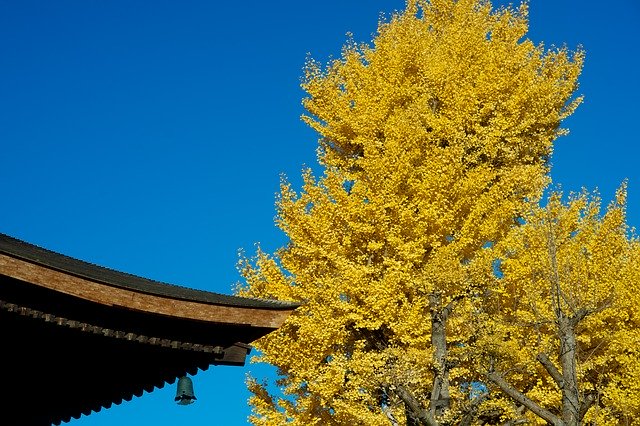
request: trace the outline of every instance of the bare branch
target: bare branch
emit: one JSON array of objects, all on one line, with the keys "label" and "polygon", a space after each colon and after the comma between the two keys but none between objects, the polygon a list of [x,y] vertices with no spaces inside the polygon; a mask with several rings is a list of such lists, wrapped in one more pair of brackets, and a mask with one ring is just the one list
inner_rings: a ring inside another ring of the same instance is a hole
[{"label": "bare branch", "polygon": [[488,379],[496,385],[508,396],[515,401],[523,405],[532,412],[544,420],[545,420],[554,426],[564,426],[563,421],[549,411],[543,408],[535,402],[519,391],[510,384],[497,372],[492,371],[487,374]]},{"label": "bare branch", "polygon": [[545,353],[539,353],[536,358],[543,366],[555,381],[559,389],[563,389],[564,385],[564,378],[560,372]]},{"label": "bare branch", "polygon": [[593,405],[598,399],[598,391],[590,391],[585,394],[583,400],[580,405],[579,416],[580,421],[583,419],[587,412]]},{"label": "bare branch", "polygon": [[395,392],[398,397],[404,402],[405,406],[409,408],[411,412],[420,423],[427,426],[440,426],[439,424],[431,414],[429,411],[423,408],[421,403],[415,398],[411,392],[407,390],[404,386],[400,385],[395,387]]}]

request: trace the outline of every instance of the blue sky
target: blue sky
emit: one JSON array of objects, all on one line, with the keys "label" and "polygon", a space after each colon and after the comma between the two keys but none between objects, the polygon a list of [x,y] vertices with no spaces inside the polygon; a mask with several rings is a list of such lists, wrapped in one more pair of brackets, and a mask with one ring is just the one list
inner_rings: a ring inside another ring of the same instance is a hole
[{"label": "blue sky", "polygon": [[[153,279],[228,294],[239,279],[235,267],[239,248],[251,254],[257,241],[269,251],[285,242],[273,223],[275,194],[283,172],[297,186],[302,165],[315,166],[316,135],[300,121],[302,93],[298,85],[307,52],[320,61],[338,53],[348,30],[360,41],[370,41],[380,13],[403,8],[403,0],[241,2],[105,0],[0,0],[0,182],[3,194],[0,203],[0,232],[97,264]],[[585,102],[566,123],[572,134],[557,141],[551,177],[567,191],[598,188],[606,201],[625,178],[629,181],[629,223],[640,226],[640,182],[638,121],[640,36],[640,4],[634,0],[609,1],[530,0],[531,39],[551,45],[583,46],[588,54],[579,92],[585,95]],[[244,368],[213,367],[193,378],[198,403],[184,407],[173,404],[174,385],[70,423],[74,426],[174,424],[247,425],[245,374],[267,375],[270,369],[252,364]]]}]

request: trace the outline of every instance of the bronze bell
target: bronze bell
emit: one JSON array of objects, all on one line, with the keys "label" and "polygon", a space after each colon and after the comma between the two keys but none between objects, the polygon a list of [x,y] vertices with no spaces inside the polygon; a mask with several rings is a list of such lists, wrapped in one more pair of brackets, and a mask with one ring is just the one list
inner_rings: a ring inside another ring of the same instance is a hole
[{"label": "bronze bell", "polygon": [[181,405],[187,405],[195,402],[196,398],[194,394],[192,380],[187,377],[183,376],[178,379],[177,387],[177,391],[175,399],[176,402]]}]

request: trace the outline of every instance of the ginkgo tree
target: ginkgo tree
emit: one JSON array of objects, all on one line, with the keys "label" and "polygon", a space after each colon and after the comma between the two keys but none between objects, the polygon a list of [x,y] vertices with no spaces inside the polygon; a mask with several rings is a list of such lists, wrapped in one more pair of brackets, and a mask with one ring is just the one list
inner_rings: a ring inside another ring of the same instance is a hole
[{"label": "ginkgo tree", "polygon": [[[401,424],[448,425],[522,420],[522,405],[488,379],[505,371],[487,369],[489,341],[477,339],[477,319],[485,314],[506,283],[496,278],[495,261],[501,243],[535,206],[548,182],[548,168],[554,140],[565,132],[559,125],[581,102],[575,93],[584,53],[543,47],[527,39],[527,7],[494,9],[487,0],[410,0],[404,10],[381,22],[372,45],[347,41],[340,58],[325,65],[309,60],[304,79],[306,122],[319,133],[319,162],[324,171],[319,177],[306,169],[302,188],[298,192],[284,180],[278,202],[277,223],[290,241],[273,255],[261,251],[240,263],[245,282],[237,293],[248,296],[304,302],[280,329],[257,342],[262,360],[279,368],[281,395],[270,394],[266,383],[250,380],[255,425]],[[496,331],[492,342],[508,338],[496,323],[487,329]],[[519,381],[509,385],[523,392]]]},{"label": "ginkgo tree", "polygon": [[626,188],[622,187],[602,217],[599,197],[584,193],[572,196],[567,204],[563,204],[561,193],[552,194],[545,208],[537,207],[528,215],[524,224],[513,229],[509,236],[497,245],[497,278],[500,283],[482,304],[477,304],[476,331],[477,340],[471,349],[479,370],[484,370],[488,382],[526,410],[525,416],[534,424],[559,426],[636,424],[640,414],[640,311],[638,300],[640,293],[640,244],[626,224],[625,215]]}]

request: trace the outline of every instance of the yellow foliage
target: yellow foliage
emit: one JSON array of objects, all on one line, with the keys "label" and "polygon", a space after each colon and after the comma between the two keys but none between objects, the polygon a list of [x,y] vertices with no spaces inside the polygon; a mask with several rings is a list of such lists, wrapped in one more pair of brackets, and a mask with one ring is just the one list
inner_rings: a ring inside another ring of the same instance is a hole
[{"label": "yellow foliage", "polygon": [[[371,46],[348,41],[340,58],[325,66],[309,60],[302,88],[307,92],[305,121],[320,134],[319,162],[326,169],[320,178],[305,170],[303,187],[299,193],[284,181],[278,203],[277,224],[289,237],[289,243],[273,255],[259,251],[253,259],[243,259],[240,268],[247,283],[237,291],[245,296],[302,301],[302,305],[280,329],[257,342],[262,361],[278,366],[284,396],[274,399],[261,384],[251,382],[254,425],[301,424],[388,425],[391,418],[404,423],[406,402],[400,396],[406,389],[422,407],[428,408],[435,377],[444,367],[450,384],[451,404],[440,420],[456,423],[471,400],[464,384],[478,379],[468,350],[478,312],[468,299],[494,285],[491,244],[498,242],[537,201],[547,183],[548,161],[554,139],[565,132],[558,126],[581,102],[574,95],[583,60],[583,52],[571,53],[564,49],[547,50],[525,38],[528,26],[526,6],[493,10],[489,1],[471,0],[409,0],[406,10],[381,23]],[[432,346],[432,320],[454,306],[451,316],[445,319],[449,353],[446,367],[438,359]],[[493,410],[513,411],[513,404],[496,396],[490,403]]]},{"label": "yellow foliage", "polygon": [[[512,233],[498,244],[497,251],[504,254],[499,264],[498,285],[502,288],[497,298],[484,305],[491,323],[491,333],[483,333],[476,345],[479,354],[484,351],[485,358],[478,358],[477,363],[487,365],[490,358],[496,370],[517,372],[508,377],[510,383],[546,409],[559,415],[562,411],[562,391],[536,359],[541,352],[547,355],[567,380],[568,372],[562,370],[560,359],[562,351],[575,349],[562,347],[558,318],[584,318],[576,322],[575,332],[577,343],[575,350],[578,385],[583,401],[591,394],[597,399],[584,417],[585,424],[614,425],[640,424],[640,355],[640,254],[638,240],[630,236],[625,220],[625,190],[624,186],[601,218],[599,198],[585,193],[573,196],[566,205],[561,202],[561,194],[552,194],[546,208],[536,207],[528,217],[524,225],[514,228]],[[532,377],[540,378],[532,387]],[[538,417],[538,424],[547,424]]]}]

